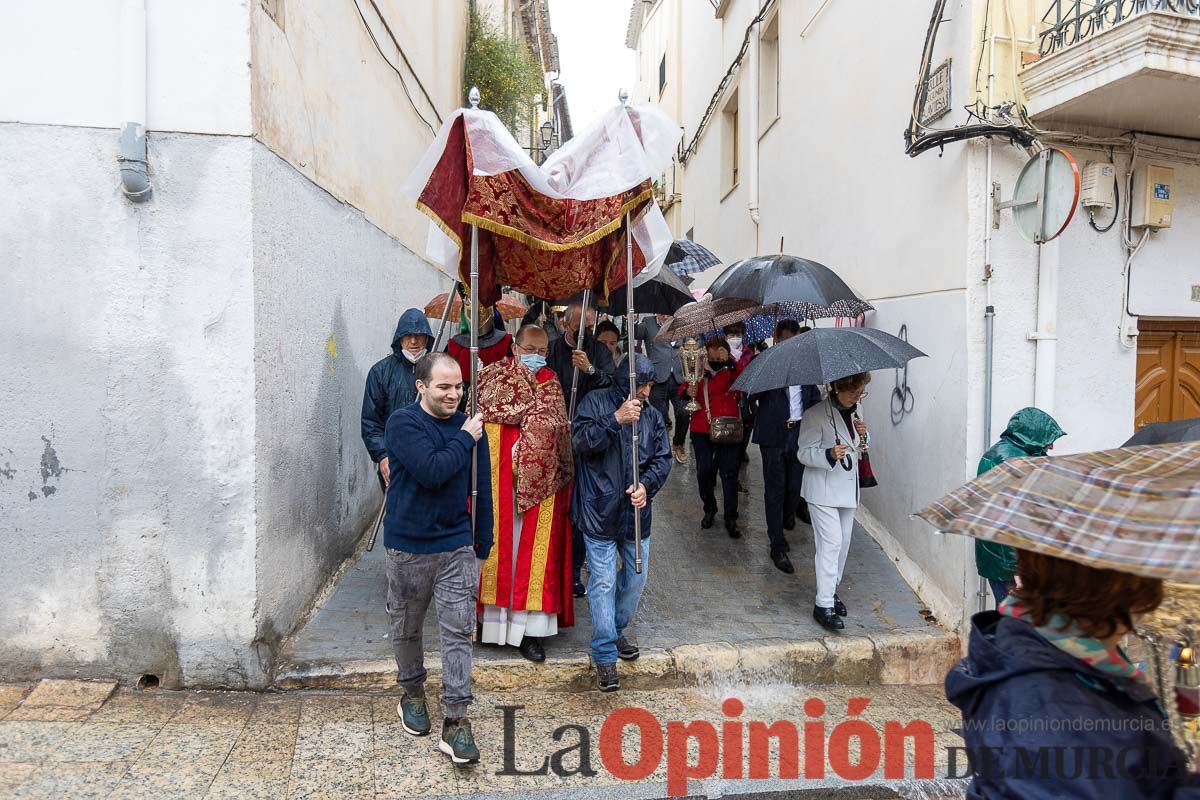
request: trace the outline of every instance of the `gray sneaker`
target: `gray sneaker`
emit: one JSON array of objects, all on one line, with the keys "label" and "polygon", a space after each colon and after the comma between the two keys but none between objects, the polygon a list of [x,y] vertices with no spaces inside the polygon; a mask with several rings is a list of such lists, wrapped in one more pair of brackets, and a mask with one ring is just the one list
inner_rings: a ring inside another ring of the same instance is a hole
[{"label": "gray sneaker", "polygon": [[455,765],[473,764],[478,762],[480,757],[479,751],[476,745],[469,720],[465,718],[454,720],[448,718],[444,720],[442,735],[439,744],[439,749],[448,756]]},{"label": "gray sneaker", "polygon": [[424,736],[429,734],[431,730],[431,724],[425,696],[415,697],[405,693],[401,698],[397,706],[397,712],[401,720],[404,730],[412,736]]},{"label": "gray sneaker", "polygon": [[636,660],[640,655],[640,651],[639,647],[631,642],[624,636],[619,636],[616,643],[617,654],[620,659],[629,661]]},{"label": "gray sneaker", "polygon": [[619,690],[619,681],[615,664],[596,664],[596,669],[598,677],[598,687],[601,692],[611,692]]}]

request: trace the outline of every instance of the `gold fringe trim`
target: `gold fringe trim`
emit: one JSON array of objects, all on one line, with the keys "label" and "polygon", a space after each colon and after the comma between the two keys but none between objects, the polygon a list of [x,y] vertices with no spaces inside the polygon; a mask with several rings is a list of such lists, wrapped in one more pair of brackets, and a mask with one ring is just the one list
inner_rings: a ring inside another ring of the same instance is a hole
[{"label": "gold fringe trim", "polygon": [[[652,198],[652,189],[646,189],[622,205],[616,218],[598,229],[574,241],[564,243],[541,240],[515,228],[479,216],[469,212],[463,212],[462,221],[475,225],[487,231],[513,239],[531,248],[554,252],[564,252],[589,246],[597,242],[623,226],[625,214],[647,199]],[[435,222],[441,222],[435,218]]]},{"label": "gold fringe trim", "polygon": [[459,235],[443,222],[439,216],[429,207],[421,201],[417,200],[416,207],[425,214],[450,238],[458,245],[460,253],[460,261],[464,250],[463,243]]}]

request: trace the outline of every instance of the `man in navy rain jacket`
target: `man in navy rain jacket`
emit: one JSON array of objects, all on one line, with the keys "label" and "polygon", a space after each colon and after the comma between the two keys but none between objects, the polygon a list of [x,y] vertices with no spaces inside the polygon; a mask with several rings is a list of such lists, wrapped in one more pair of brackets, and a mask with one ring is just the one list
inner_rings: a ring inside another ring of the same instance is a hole
[{"label": "man in navy rain jacket", "polygon": [[400,316],[391,344],[392,354],[376,363],[369,372],[364,393],[361,418],[361,436],[372,460],[378,465],[382,485],[386,486],[390,476],[390,466],[384,438],[387,421],[392,412],[416,402],[417,396],[414,373],[416,363],[433,345],[434,341],[428,321],[421,309],[409,308]]}]

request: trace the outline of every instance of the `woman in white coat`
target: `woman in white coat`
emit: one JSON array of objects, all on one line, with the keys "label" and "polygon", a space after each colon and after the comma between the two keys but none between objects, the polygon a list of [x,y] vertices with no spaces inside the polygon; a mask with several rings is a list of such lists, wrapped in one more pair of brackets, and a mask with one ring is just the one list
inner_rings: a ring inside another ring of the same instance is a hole
[{"label": "woman in white coat", "polygon": [[808,504],[815,539],[816,600],[813,615],[817,622],[828,630],[842,630],[847,610],[836,592],[845,568],[860,493],[858,460],[869,439],[868,429],[858,413],[858,403],[865,396],[871,373],[859,373],[832,382],[827,398],[804,412],[798,435],[798,458],[805,465],[801,494]]}]

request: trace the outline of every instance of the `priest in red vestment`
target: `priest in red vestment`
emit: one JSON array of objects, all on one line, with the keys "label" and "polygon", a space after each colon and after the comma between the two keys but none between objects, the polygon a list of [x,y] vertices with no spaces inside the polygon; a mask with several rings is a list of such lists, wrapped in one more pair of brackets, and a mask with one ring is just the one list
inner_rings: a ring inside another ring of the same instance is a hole
[{"label": "priest in red vestment", "polygon": [[482,622],[481,642],[519,647],[523,656],[538,663],[545,658],[542,640],[575,623],[570,579],[572,557],[569,512],[573,468],[570,433],[560,380],[544,363],[549,341],[544,330],[536,325],[525,325],[516,335],[514,356],[484,368],[479,375],[479,410],[483,417],[491,460],[495,543],[481,573],[479,602]]}]

